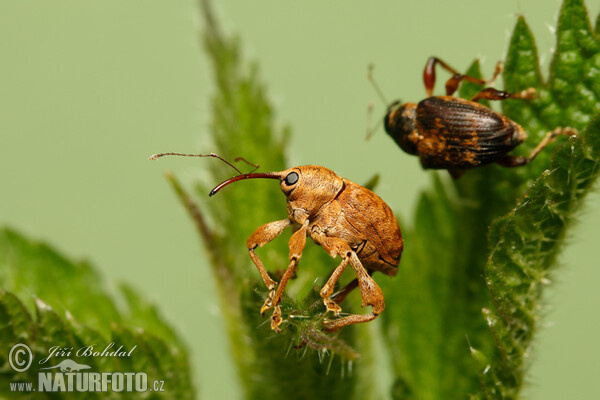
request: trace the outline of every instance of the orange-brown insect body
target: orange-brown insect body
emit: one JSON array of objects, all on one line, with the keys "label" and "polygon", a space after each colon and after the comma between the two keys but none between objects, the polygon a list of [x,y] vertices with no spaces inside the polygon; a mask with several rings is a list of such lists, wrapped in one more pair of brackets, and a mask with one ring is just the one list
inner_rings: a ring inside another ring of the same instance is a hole
[{"label": "orange-brown insect body", "polygon": [[[258,228],[246,242],[249,253],[270,292],[260,312],[274,308],[271,324],[272,329],[278,331],[282,320],[279,303],[288,280],[294,275],[308,236],[322,247],[333,257],[340,256],[342,260],[320,292],[327,310],[338,316],[341,310],[337,303],[343,300],[352,289],[358,286],[363,300],[363,306],[372,306],[372,313],[364,315],[352,315],[325,321],[326,329],[333,331],[351,324],[370,321],[378,316],[385,307],[383,293],[370,275],[376,270],[391,276],[396,274],[403,247],[403,241],[397,221],[390,207],[375,193],[351,181],[340,177],[329,169],[319,166],[310,165],[295,167],[279,172],[244,174],[231,178],[213,189],[211,196],[228,184],[240,180],[256,178],[279,179],[282,192],[287,196],[287,219],[267,223]],[[255,250],[277,237],[290,225],[299,226],[290,239],[289,265],[279,283],[271,279]],[[347,265],[351,265],[357,278],[332,297],[334,287]]]},{"label": "orange-brown insect body", "polygon": [[309,221],[307,236],[323,234],[328,237],[340,238],[350,246],[367,269],[381,272],[391,276],[396,275],[403,245],[400,229],[392,210],[381,198],[371,191],[353,182],[338,176],[332,171],[323,167],[310,165],[289,169],[283,173],[297,172],[300,180],[306,182],[290,191],[284,181],[280,184],[287,197],[288,218],[301,225]]}]

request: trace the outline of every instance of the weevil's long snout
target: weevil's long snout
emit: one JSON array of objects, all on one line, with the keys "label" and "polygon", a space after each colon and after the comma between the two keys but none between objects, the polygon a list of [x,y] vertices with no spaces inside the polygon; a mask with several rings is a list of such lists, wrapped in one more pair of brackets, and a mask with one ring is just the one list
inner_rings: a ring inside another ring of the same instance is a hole
[{"label": "weevil's long snout", "polygon": [[224,181],[211,190],[208,196],[212,196],[222,189],[224,187],[232,183],[242,180],[249,179],[262,178],[273,179],[277,179],[281,180],[283,176],[284,172],[269,172],[267,173],[255,173],[243,174],[235,176]]}]

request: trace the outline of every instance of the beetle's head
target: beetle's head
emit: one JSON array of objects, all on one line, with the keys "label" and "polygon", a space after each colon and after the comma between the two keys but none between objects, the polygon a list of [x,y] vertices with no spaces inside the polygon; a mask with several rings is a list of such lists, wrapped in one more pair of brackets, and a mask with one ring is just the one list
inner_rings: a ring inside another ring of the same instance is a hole
[{"label": "beetle's head", "polygon": [[282,171],[276,172],[243,174],[231,178],[218,185],[210,192],[210,196],[214,195],[224,187],[231,183],[241,180],[258,178],[277,179],[280,181],[280,188],[287,198],[289,212],[290,210],[295,216],[298,211],[307,216],[315,215],[322,205],[334,199],[343,187],[343,179],[329,169],[320,166],[308,165],[295,167]]},{"label": "beetle's head", "polygon": [[399,101],[395,101],[388,106],[387,112],[384,118],[384,126],[385,130],[403,150],[410,154],[417,154],[417,149],[416,145],[409,136],[416,128],[416,104],[412,103],[405,103],[403,104]]},{"label": "beetle's head", "polygon": [[308,215],[313,215],[317,213],[321,206],[333,200],[344,186],[343,179],[341,178],[331,170],[320,166],[310,165],[296,167],[283,171],[280,185],[282,192],[286,195],[289,207],[293,210],[300,209],[305,210]]}]

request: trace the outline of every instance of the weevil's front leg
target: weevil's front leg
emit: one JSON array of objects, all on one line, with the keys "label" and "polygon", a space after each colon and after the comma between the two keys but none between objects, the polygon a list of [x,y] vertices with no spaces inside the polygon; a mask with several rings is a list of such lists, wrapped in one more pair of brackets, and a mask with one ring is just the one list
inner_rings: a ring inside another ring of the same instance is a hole
[{"label": "weevil's front leg", "polygon": [[281,234],[283,230],[291,224],[291,222],[288,218],[284,220],[276,221],[265,224],[256,229],[247,242],[247,247],[249,251],[249,255],[256,266],[265,284],[270,292],[261,310],[261,314],[271,307],[273,297],[275,294],[276,282],[270,278],[260,258],[256,255],[255,250],[257,247],[261,247]]},{"label": "weevil's front leg", "polygon": [[288,281],[295,273],[299,260],[301,257],[306,241],[306,234],[308,223],[308,219],[305,224],[302,225],[300,229],[293,234],[289,242],[289,263],[288,267],[283,275],[275,293],[272,298],[270,306],[274,307],[271,323],[271,328],[277,332],[281,330],[277,327],[282,323],[281,311],[279,305],[282,296]]},{"label": "weevil's front leg", "polygon": [[515,156],[507,155],[496,162],[505,167],[515,167],[524,165],[530,162],[550,143],[559,135],[571,136],[577,134],[578,131],[576,129],[568,127],[558,127],[552,131],[547,133],[537,146],[533,149],[531,153],[527,157],[521,156]]}]

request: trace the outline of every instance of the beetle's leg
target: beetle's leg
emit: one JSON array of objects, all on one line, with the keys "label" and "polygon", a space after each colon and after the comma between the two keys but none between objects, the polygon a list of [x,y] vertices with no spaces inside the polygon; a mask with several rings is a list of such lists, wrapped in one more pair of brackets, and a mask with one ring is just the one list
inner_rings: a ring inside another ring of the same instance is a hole
[{"label": "beetle's leg", "polygon": [[[277,327],[282,323],[281,311],[279,305],[283,293],[288,281],[295,273],[298,262],[302,254],[306,241],[306,234],[308,223],[308,219],[307,222],[291,236],[289,243],[289,258],[290,262],[287,269],[282,277],[275,293],[272,297],[270,306],[274,307],[271,323],[271,328],[277,332],[281,330]],[[261,314],[263,311],[261,308]]]},{"label": "beetle's leg", "polygon": [[[331,298],[334,301],[339,304],[339,303],[343,302],[348,295],[357,287],[358,287],[358,279],[356,278],[350,282],[345,286],[337,292],[332,295]],[[367,270],[368,273],[371,277],[374,271],[375,270]]]},{"label": "beetle's leg", "polygon": [[256,266],[265,284],[270,292],[264,304],[261,309],[261,315],[268,309],[272,307],[272,299],[275,294],[275,290],[277,283],[271,279],[258,255],[256,255],[255,250],[257,247],[261,247],[281,234],[283,230],[291,224],[291,222],[288,218],[284,220],[276,221],[265,224],[256,229],[247,242],[247,247],[249,251],[249,255]]},{"label": "beetle's leg", "polygon": [[368,306],[372,306],[372,313],[363,315],[355,314],[333,320],[327,321],[324,324],[327,330],[331,332],[338,330],[343,327],[353,324],[367,322],[373,320],[384,310],[385,306],[383,292],[371,277],[358,258],[357,254],[352,251],[350,258],[350,264],[353,268],[357,276],[359,286],[362,299],[362,307]]},{"label": "beetle's leg", "polygon": [[334,288],[341,275],[345,269],[349,261],[349,257],[347,255],[342,257],[342,261],[334,271],[326,283],[321,290],[320,294],[326,307],[327,311],[332,311],[335,316],[338,316],[342,309],[337,303],[337,302],[331,299],[330,297],[333,293]]},{"label": "beetle's leg", "polygon": [[341,239],[333,237],[328,237],[323,234],[313,234],[311,236],[315,242],[322,247],[334,258],[339,255],[342,259],[341,263],[337,266],[321,290],[320,294],[326,307],[327,311],[331,311],[337,316],[341,310],[341,307],[334,301],[330,297],[333,293],[335,285],[348,264],[352,250],[348,244]]},{"label": "beetle's leg", "polygon": [[330,331],[334,331],[351,324],[370,321],[376,318],[385,308],[383,294],[381,290],[363,266],[355,252],[350,247],[346,242],[341,239],[333,237],[327,237],[323,235],[313,235],[313,240],[324,248],[333,257],[342,256],[342,262],[334,271],[329,279],[323,287],[320,294],[328,311],[333,311],[334,315],[338,315],[341,309],[337,303],[330,298],[333,292],[335,284],[338,280],[348,263],[352,266],[357,276],[357,283],[360,289],[362,300],[362,306],[372,306],[372,313],[364,315],[352,315],[334,320],[325,322],[325,327]]},{"label": "beetle's leg", "polygon": [[532,99],[536,98],[536,92],[534,88],[529,88],[520,92],[516,93],[511,93],[504,91],[499,90],[492,88],[485,88],[471,99],[471,101],[476,102],[483,99],[492,100],[505,100],[510,98],[527,99]]},{"label": "beetle's leg", "polygon": [[449,96],[453,95],[461,81],[464,80],[480,85],[491,84],[502,71],[502,62],[497,63],[493,77],[487,81],[483,79],[461,74],[443,61],[435,57],[430,57],[427,62],[423,74],[426,91],[428,97],[432,96],[436,78],[435,68],[438,64],[453,75],[446,83],[446,94]]},{"label": "beetle's leg", "polygon": [[570,136],[577,134],[577,130],[573,128],[567,127],[558,127],[552,131],[547,133],[537,146],[533,149],[531,153],[527,157],[521,156],[515,156],[507,155],[497,161],[497,163],[503,166],[508,167],[515,167],[524,165],[530,162],[550,143],[559,135],[563,135]]}]

